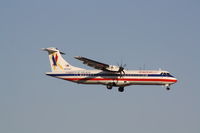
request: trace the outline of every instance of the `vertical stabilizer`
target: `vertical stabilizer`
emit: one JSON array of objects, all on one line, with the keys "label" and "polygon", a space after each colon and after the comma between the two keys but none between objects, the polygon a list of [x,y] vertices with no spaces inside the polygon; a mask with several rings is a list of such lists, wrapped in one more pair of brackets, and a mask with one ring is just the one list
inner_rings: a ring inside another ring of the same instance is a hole
[{"label": "vertical stabilizer", "polygon": [[61,54],[65,54],[64,53],[59,51],[57,48],[51,47],[49,48],[44,48],[41,50],[47,51],[49,56],[50,64],[52,72],[57,72],[68,71],[72,70],[70,71],[77,70],[83,70],[83,69],[76,67],[75,67],[71,65],[66,61],[63,58]]}]

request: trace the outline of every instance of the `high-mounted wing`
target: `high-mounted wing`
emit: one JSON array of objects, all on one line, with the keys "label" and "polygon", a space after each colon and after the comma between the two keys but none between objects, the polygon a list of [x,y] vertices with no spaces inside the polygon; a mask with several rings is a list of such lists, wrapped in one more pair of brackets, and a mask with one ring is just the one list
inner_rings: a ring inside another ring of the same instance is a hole
[{"label": "high-mounted wing", "polygon": [[83,64],[85,64],[96,69],[99,69],[104,71],[117,72],[121,72],[125,69],[124,68],[120,66],[121,67],[110,65],[96,61],[83,57],[79,56],[76,56],[75,58],[81,61],[83,61]]},{"label": "high-mounted wing", "polygon": [[79,56],[75,56],[77,57],[73,57],[81,61],[83,61],[83,64],[85,64],[96,69],[98,69],[106,71],[107,69],[108,67],[109,69],[109,65],[107,64],[106,64],[92,60],[84,57]]}]

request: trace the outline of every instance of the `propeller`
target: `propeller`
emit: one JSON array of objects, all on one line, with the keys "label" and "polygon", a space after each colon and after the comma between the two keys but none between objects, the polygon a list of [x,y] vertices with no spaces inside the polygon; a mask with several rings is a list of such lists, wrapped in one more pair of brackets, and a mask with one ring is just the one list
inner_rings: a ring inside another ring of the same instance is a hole
[{"label": "propeller", "polygon": [[126,66],[126,64],[122,64],[121,62],[120,66],[118,63],[119,68],[118,72],[120,73],[120,77],[124,76],[122,75],[125,74],[124,69]]}]

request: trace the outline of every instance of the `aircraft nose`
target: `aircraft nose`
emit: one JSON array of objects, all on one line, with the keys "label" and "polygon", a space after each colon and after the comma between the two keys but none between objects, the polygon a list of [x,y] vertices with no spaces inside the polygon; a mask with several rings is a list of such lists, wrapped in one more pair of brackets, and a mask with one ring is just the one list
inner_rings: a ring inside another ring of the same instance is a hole
[{"label": "aircraft nose", "polygon": [[174,79],[174,83],[178,82],[178,81],[175,77]]}]

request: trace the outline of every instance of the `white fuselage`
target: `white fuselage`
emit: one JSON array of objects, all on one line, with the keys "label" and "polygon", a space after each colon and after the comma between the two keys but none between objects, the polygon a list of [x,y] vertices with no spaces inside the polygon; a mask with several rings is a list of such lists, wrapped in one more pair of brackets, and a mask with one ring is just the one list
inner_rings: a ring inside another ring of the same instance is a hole
[{"label": "white fuselage", "polygon": [[124,73],[112,72],[107,72],[99,70],[77,70],[79,71],[75,71],[55,72],[51,72],[45,73],[48,75],[57,78],[74,82],[82,84],[101,84],[105,85],[112,84],[113,86],[122,87],[130,85],[164,85],[168,86],[172,84],[177,82],[177,79],[175,78],[166,71],[156,70],[124,70]]},{"label": "white fuselage", "polygon": [[87,70],[77,67],[75,67],[68,63],[62,56],[64,53],[59,51],[58,49],[53,47],[48,47],[50,48],[43,48],[42,50],[49,52],[48,53],[51,69],[52,72],[45,73],[48,75],[57,78],[81,84],[99,84],[106,85],[108,89],[112,89],[113,85],[115,87],[119,87],[118,90],[119,92],[123,92],[125,86],[134,85],[165,85],[167,90],[170,90],[170,85],[176,83],[177,79],[171,75],[170,74],[169,72],[160,70],[126,70],[125,71],[124,66],[116,66],[103,63],[84,57],[80,56],[76,56],[75,58],[81,61],[86,65],[94,68],[98,70]]}]

